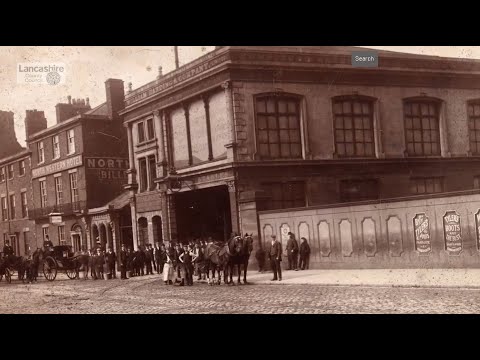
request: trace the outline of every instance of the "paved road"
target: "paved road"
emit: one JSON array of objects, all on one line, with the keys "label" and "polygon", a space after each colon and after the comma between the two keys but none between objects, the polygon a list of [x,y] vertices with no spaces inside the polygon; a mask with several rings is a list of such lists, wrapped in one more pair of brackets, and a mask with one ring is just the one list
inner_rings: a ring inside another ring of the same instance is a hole
[{"label": "paved road", "polygon": [[312,314],[335,313],[350,314],[391,313],[480,313],[480,289],[371,287],[349,286],[293,285],[274,284],[270,285],[213,286],[197,283],[192,287],[167,286],[156,275],[130,279],[125,281],[117,280],[102,281],[58,279],[51,283],[41,280],[37,284],[28,285],[15,281],[10,284],[0,281],[0,313],[103,313],[118,314],[124,313],[195,314],[221,313],[248,314],[254,313],[273,314]]}]

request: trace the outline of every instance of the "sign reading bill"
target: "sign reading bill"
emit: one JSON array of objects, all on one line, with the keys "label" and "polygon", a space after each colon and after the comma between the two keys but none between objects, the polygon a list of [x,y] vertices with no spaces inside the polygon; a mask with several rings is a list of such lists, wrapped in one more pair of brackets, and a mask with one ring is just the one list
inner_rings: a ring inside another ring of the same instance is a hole
[{"label": "sign reading bill", "polygon": [[458,255],[462,250],[462,237],[461,230],[460,217],[457,212],[453,211],[449,211],[445,213],[443,219],[444,231],[445,245],[445,249],[451,254]]},{"label": "sign reading bill", "polygon": [[424,213],[416,214],[413,220],[414,221],[415,241],[415,246],[416,250],[421,254],[429,254],[432,249],[431,244],[431,240],[429,218]]}]

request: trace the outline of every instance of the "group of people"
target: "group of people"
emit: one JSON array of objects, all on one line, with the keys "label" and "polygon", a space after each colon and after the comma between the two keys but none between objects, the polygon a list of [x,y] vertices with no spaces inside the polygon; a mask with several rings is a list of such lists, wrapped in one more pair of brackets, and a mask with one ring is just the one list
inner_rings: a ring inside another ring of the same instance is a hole
[{"label": "group of people", "polygon": [[[205,280],[206,275],[204,270],[205,250],[207,245],[207,241],[197,239],[184,244],[167,242],[167,245],[157,243],[154,248],[151,244],[139,248],[136,252],[122,244],[119,260],[121,279],[127,279],[130,277],[153,274],[153,270],[159,274],[163,275],[163,280],[166,285],[192,286],[195,275],[198,281]],[[213,243],[213,239],[210,236],[208,243]]]},{"label": "group of people", "polygon": [[[288,261],[288,266],[286,270],[296,270],[294,271],[309,269],[309,261],[311,249],[305,237],[301,237],[301,244],[299,245],[293,233],[289,231],[288,235],[288,239],[286,247],[286,254]],[[267,250],[260,248],[256,252],[255,256],[258,262],[259,272],[264,272],[265,270],[266,259],[270,260],[270,266],[273,272],[273,276],[272,281],[282,281],[282,273],[281,264],[283,252],[282,243],[277,240],[276,235],[271,235],[271,243]]]}]

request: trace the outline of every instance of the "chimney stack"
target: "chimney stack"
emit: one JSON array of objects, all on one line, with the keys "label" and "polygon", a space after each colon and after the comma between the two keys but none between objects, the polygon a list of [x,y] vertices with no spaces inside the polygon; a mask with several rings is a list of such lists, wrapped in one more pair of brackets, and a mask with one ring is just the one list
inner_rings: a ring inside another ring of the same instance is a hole
[{"label": "chimney stack", "polygon": [[106,94],[107,112],[110,119],[115,120],[119,117],[118,112],[124,109],[124,102],[125,98],[124,83],[121,79],[109,79],[105,82]]},{"label": "chimney stack", "polygon": [[14,113],[10,111],[0,111],[0,158],[12,155],[22,149],[21,145],[17,142],[14,126]]},{"label": "chimney stack", "polygon": [[36,109],[32,110],[26,110],[25,124],[26,138],[27,139],[34,134],[39,132],[47,128],[47,121],[44,114],[44,111],[38,111]]},{"label": "chimney stack", "polygon": [[69,95],[67,96],[68,100],[68,104],[69,104],[73,103],[71,101],[71,96]]}]

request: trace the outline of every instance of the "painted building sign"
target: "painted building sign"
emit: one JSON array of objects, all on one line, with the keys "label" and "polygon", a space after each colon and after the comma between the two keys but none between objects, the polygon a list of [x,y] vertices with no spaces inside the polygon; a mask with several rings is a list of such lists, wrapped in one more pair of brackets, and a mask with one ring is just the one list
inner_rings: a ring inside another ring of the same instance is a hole
[{"label": "painted building sign", "polygon": [[449,211],[445,213],[443,218],[444,232],[445,245],[445,249],[452,254],[459,254],[462,250],[462,239],[461,230],[460,217],[457,212],[453,211]]},{"label": "painted building sign", "polygon": [[122,158],[118,158],[93,157],[89,158],[85,158],[86,167],[90,174],[94,173],[99,181],[103,181],[118,180],[122,181],[127,179],[126,171],[129,167],[128,159]]},{"label": "painted building sign", "polygon": [[66,170],[81,166],[82,164],[82,155],[77,155],[77,156],[67,159],[60,161],[38,168],[32,169],[32,178],[36,178]]},{"label": "painted building sign", "polygon": [[429,218],[423,213],[415,215],[414,219],[415,243],[415,249],[421,254],[426,254],[430,253],[432,249],[431,244],[431,240]]}]

